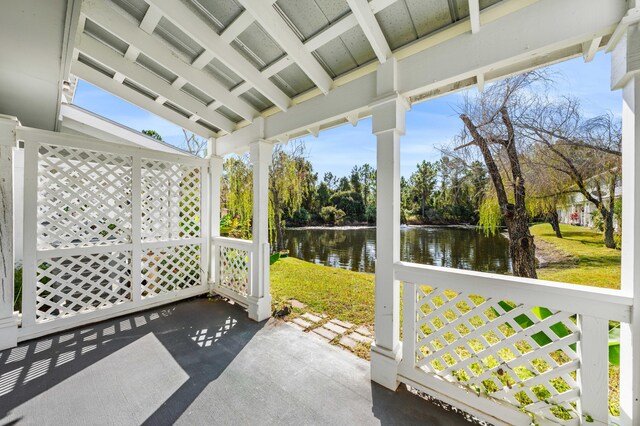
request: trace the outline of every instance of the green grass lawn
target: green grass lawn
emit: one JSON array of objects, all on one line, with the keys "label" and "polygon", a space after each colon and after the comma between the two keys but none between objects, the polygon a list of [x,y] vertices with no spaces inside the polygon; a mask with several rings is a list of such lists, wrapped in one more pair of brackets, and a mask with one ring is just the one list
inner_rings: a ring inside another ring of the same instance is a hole
[{"label": "green grass lawn", "polygon": [[[295,299],[307,304],[310,310],[361,325],[373,325],[374,312],[374,275],[318,265],[289,257],[279,260],[271,266],[271,290],[274,301],[284,301]],[[541,241],[552,247],[560,261],[552,262],[547,266],[538,270],[539,278],[548,280],[616,289],[620,287],[620,251],[606,248],[603,243],[601,234],[587,228],[567,225],[560,225],[564,238],[558,240],[549,224],[539,224],[531,227],[531,231],[537,241]]]},{"label": "green grass lawn", "polygon": [[318,265],[290,257],[278,259],[271,267],[271,294],[275,302],[295,299],[308,305],[309,311],[326,314],[334,318],[360,325],[373,325],[374,317],[374,275]]},{"label": "green grass lawn", "polygon": [[531,227],[531,232],[536,240],[541,240],[552,245],[554,249],[566,255],[569,259],[564,259],[559,262],[553,262],[548,266],[538,270],[538,277],[541,279],[615,289],[620,289],[620,264],[621,254],[619,250],[606,248],[602,239],[602,235],[588,228],[566,225],[561,225],[562,239],[557,238],[549,224],[539,224]]}]

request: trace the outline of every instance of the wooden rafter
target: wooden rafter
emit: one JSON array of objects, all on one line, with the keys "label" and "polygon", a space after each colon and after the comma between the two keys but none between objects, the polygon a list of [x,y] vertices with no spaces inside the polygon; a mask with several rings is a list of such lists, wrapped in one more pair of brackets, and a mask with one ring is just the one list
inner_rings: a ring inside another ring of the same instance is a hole
[{"label": "wooden rafter", "polygon": [[130,44],[124,58],[135,61],[135,57],[129,56],[129,52],[134,48],[136,52],[144,51],[145,55],[149,57],[162,66],[190,83],[245,119],[252,121],[259,113],[250,105],[230,92],[227,88],[209,74],[188,64],[181,60],[166,46],[162,42],[131,23],[113,8],[101,2],[83,4],[82,13],[88,18]]},{"label": "wooden rafter", "polygon": [[98,87],[111,93],[148,111],[180,126],[196,134],[206,137],[217,137],[216,133],[208,128],[190,120],[182,115],[161,105],[153,100],[144,95],[126,87],[104,74],[81,62],[74,61],[71,68],[71,72],[80,78],[90,82]]},{"label": "wooden rafter", "polygon": [[219,128],[229,133],[235,129],[235,123],[197,100],[184,92],[174,87],[159,77],[150,73],[138,64],[127,60],[115,51],[86,34],[82,34],[76,42],[76,48],[84,54],[105,65],[112,69],[122,76],[121,83],[125,77],[145,87],[163,98],[175,104],[204,119]]},{"label": "wooden rafter", "polygon": [[383,63],[390,57],[392,53],[388,43],[383,33],[367,0],[347,0],[348,3],[358,23],[362,29],[377,57],[380,62]]},{"label": "wooden rafter", "polygon": [[218,35],[210,25],[188,8],[185,4],[171,0],[149,0],[149,3],[159,8],[163,12],[164,16],[204,48],[209,51],[229,68],[281,109],[286,110],[291,102],[290,98],[268,79],[245,58]]},{"label": "wooden rafter", "polygon": [[332,79],[311,53],[305,49],[303,43],[272,6],[263,2],[263,0],[238,0],[242,5],[282,48],[323,93],[328,93],[332,85]]}]

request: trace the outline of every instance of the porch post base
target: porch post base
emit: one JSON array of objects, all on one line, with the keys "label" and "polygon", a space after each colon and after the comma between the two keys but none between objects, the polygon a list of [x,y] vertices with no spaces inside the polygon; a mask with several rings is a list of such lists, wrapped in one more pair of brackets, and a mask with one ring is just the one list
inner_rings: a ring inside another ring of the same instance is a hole
[{"label": "porch post base", "polygon": [[257,322],[261,322],[270,318],[271,314],[271,295],[260,297],[260,298],[249,296],[248,299],[248,314],[249,318]]},{"label": "porch post base", "polygon": [[398,378],[398,372],[399,366],[402,356],[402,345],[400,342],[393,351],[378,347],[373,343],[371,349],[371,362],[371,380],[395,392],[400,384]]},{"label": "porch post base", "polygon": [[15,347],[17,346],[17,337],[18,323],[16,317],[12,317],[8,318],[0,319],[0,350],[3,350]]}]

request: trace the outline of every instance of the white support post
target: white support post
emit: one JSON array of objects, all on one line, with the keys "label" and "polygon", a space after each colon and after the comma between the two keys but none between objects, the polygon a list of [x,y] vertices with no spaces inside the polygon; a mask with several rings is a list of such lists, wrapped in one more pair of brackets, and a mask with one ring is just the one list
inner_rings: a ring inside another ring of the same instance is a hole
[{"label": "white support post", "polygon": [[210,239],[206,243],[210,248],[209,273],[209,279],[210,291],[217,283],[218,260],[219,254],[219,247],[215,246],[214,239],[220,236],[221,200],[221,181],[223,169],[223,158],[216,155],[215,146],[215,140],[210,138],[207,151],[209,163],[209,192],[210,202],[209,213],[210,223],[209,227]]},{"label": "white support post", "polygon": [[14,219],[13,196],[13,151],[16,146],[16,130],[18,123],[17,119],[7,118],[0,118],[0,255],[0,350],[15,347],[17,343],[17,323],[13,316],[14,280]]},{"label": "white support post", "polygon": [[621,323],[620,386],[620,425],[636,425],[640,420],[640,265],[640,191],[640,32],[639,24],[628,28],[616,46],[612,58],[612,88],[623,88],[622,129],[622,199],[623,203],[622,222],[623,237],[622,241],[621,290],[634,296],[631,323]]},{"label": "white support post", "polygon": [[269,251],[268,211],[269,189],[269,170],[272,160],[272,144],[263,140],[259,140],[250,144],[250,157],[253,173],[253,219],[252,223],[253,261],[251,267],[251,278],[250,293],[248,297],[248,309],[249,317],[256,321],[262,321],[270,318],[271,310],[270,279],[269,272]]},{"label": "white support post", "polygon": [[201,224],[200,229],[200,235],[202,243],[200,245],[200,282],[203,287],[209,289],[210,278],[209,274],[213,266],[211,265],[212,249],[211,225],[213,221],[211,217],[211,192],[210,165],[199,166],[200,179],[201,183],[200,190],[200,220]]},{"label": "white support post", "polygon": [[36,324],[37,309],[36,305],[37,301],[37,226],[38,204],[37,200],[38,194],[38,154],[39,144],[34,140],[26,140],[24,146],[24,163],[23,215],[23,265],[22,288],[22,311],[21,324],[23,328],[29,327]]},{"label": "white support post", "polygon": [[373,121],[373,131],[377,139],[377,206],[375,302],[375,341],[371,349],[371,380],[393,390],[398,388],[398,367],[401,357],[401,344],[399,338],[399,325],[400,307],[399,282],[394,279],[394,264],[400,260],[400,137],[404,134],[405,123],[406,101],[397,93],[397,60],[391,58],[377,69],[377,100],[371,105]]}]

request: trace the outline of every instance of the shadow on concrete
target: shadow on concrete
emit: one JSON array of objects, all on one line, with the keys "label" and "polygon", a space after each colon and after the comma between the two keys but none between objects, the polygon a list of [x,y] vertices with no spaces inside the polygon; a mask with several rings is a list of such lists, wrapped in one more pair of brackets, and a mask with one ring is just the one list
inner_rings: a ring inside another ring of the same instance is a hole
[{"label": "shadow on concrete", "polygon": [[411,393],[403,387],[392,392],[370,381],[369,363],[344,350],[329,344],[312,333],[304,333],[280,321],[271,321],[258,324],[248,319],[245,311],[228,303],[198,298],[41,338],[0,353],[0,424],[128,425],[211,424],[281,425],[285,424],[460,425],[467,424],[461,415],[446,410]]},{"label": "shadow on concrete", "polygon": [[381,425],[423,425],[427,426],[440,425],[469,425],[469,423],[463,416],[458,413],[453,412],[420,397],[409,391],[405,385],[401,384],[397,391],[393,392],[377,383],[371,382],[372,408],[373,414],[379,421]]},{"label": "shadow on concrete", "polygon": [[[145,336],[153,336],[163,346],[187,377],[181,379],[182,383],[146,420],[146,424],[172,424],[207,385],[218,377],[252,338],[264,325],[247,320],[245,311],[228,303],[199,298],[145,311],[23,343],[17,347],[0,353],[0,418],[4,419],[1,424],[20,423],[20,417],[6,418],[12,410],[32,400],[40,401],[39,396],[46,393],[53,394],[52,389],[86,369],[93,368],[111,356],[136,342],[143,342],[136,351],[142,352],[139,359],[131,352],[126,353],[133,362],[119,362],[119,375],[135,377],[141,373],[125,369],[144,369],[145,347],[151,342]],[[74,412],[74,408],[85,409],[87,402],[100,405],[100,401],[89,401],[85,398],[77,397],[65,400],[60,409]],[[90,394],[96,384],[87,379],[74,384],[77,395]],[[130,407],[121,407],[124,412],[118,416],[132,421],[134,414],[125,412],[137,408],[134,400]],[[97,386],[112,386],[107,379]],[[74,399],[85,407],[73,407]],[[112,393],[121,392],[116,382]],[[42,404],[36,403],[37,408],[47,409]],[[149,388],[149,394],[157,391]]]}]

